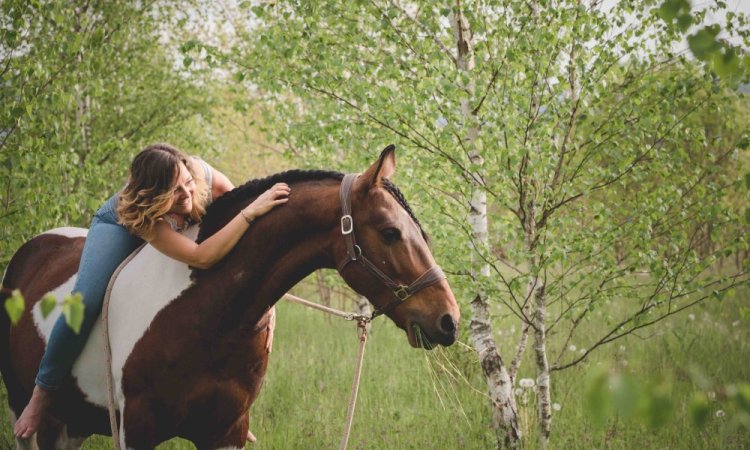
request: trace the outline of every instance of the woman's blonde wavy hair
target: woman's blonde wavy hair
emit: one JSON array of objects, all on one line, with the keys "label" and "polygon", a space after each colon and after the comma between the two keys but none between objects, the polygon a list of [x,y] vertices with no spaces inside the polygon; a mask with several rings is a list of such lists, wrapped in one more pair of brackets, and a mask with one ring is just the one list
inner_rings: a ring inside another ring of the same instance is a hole
[{"label": "woman's blonde wavy hair", "polygon": [[161,143],[145,147],[133,160],[128,181],[120,196],[117,208],[119,223],[128,229],[131,233],[146,239],[152,236],[157,221],[171,210],[175,190],[180,171],[180,163],[184,164],[193,177],[196,185],[195,192],[192,199],[193,207],[188,219],[192,223],[198,223],[205,212],[209,189],[203,176],[197,176],[189,159],[182,151],[168,144]]}]

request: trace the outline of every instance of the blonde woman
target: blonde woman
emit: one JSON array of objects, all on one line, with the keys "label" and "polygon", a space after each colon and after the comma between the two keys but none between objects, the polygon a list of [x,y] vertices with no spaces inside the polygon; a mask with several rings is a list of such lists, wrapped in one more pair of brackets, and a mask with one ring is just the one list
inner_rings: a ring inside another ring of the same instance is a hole
[{"label": "blonde woman", "polygon": [[[189,224],[199,222],[208,203],[234,187],[228,179],[199,158],[188,157],[181,151],[167,144],[157,144],[145,148],[133,160],[128,181],[123,190],[109,199],[94,215],[85,243],[73,292],[82,294],[85,306],[85,316],[79,334],[75,334],[66,324],[62,315],[55,324],[39,368],[35,386],[30,401],[15,424],[14,433],[19,438],[30,438],[37,430],[53,392],[59,388],[85,344],[88,336],[101,310],[104,294],[110,277],[122,261],[144,241],[168,256],[197,268],[209,268],[229,252],[256,218],[288,200],[290,189],[285,183],[277,184],[260,196],[215,234],[199,244],[180,233]],[[251,433],[248,438],[254,440]]]}]

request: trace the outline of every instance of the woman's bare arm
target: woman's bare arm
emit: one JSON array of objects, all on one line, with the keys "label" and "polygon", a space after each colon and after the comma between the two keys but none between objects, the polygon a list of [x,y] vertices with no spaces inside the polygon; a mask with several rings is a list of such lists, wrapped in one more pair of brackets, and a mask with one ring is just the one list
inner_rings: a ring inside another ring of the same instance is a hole
[{"label": "woman's bare arm", "polygon": [[198,268],[205,269],[210,267],[226,255],[236,244],[250,225],[245,217],[255,219],[266,213],[276,206],[287,202],[290,191],[289,186],[280,182],[265,192],[220,230],[206,240],[199,244],[172,229],[166,221],[160,221],[156,225],[153,237],[148,241],[152,246],[169,257]]}]

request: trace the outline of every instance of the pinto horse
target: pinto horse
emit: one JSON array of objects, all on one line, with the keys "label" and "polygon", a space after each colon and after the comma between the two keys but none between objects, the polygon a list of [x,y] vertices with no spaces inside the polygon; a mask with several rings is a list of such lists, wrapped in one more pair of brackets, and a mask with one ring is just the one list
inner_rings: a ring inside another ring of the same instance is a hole
[{"label": "pinto horse", "polygon": [[[248,410],[258,394],[267,368],[270,309],[290,288],[318,268],[337,268],[344,281],[406,332],[410,346],[430,348],[435,344],[450,345],[456,340],[459,311],[453,293],[433,259],[423,230],[398,189],[388,180],[396,166],[394,148],[389,145],[374,164],[358,177],[319,171],[291,171],[250,182],[221,197],[209,207],[196,237],[200,242],[218,230],[261,193],[276,182],[285,182],[293,187],[289,202],[258,219],[224,260],[207,270],[192,269],[167,257],[147,246],[124,268],[112,286],[109,315],[112,346],[111,364],[120,430],[122,448],[149,449],[177,435],[193,442],[198,449],[243,448],[249,425]],[[11,411],[18,415],[27,404],[47,338],[57,314],[43,318],[36,302],[50,291],[61,297],[72,289],[85,237],[85,230],[68,228],[53,230],[31,239],[14,255],[4,275],[2,301],[12,289],[21,289],[29,306],[16,326],[11,326],[3,312],[0,327],[0,368],[8,390]],[[40,448],[77,448],[91,434],[110,434],[107,410],[106,376],[100,320],[62,389],[55,393],[47,415],[35,437]]]}]

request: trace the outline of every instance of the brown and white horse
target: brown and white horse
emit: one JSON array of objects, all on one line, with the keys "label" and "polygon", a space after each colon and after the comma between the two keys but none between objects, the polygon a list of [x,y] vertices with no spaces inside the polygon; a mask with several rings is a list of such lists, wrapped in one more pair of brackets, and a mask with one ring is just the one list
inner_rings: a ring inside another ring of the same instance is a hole
[{"label": "brown and white horse", "polygon": [[[284,181],[293,187],[289,202],[257,220],[228,256],[209,270],[194,270],[146,246],[122,271],[113,286],[109,311],[116,407],[120,415],[120,437],[122,448],[149,449],[174,436],[186,437],[200,449],[243,448],[248,428],[248,410],[259,392],[267,366],[270,308],[293,286],[317,268],[337,268],[348,285],[366,297],[407,333],[411,346],[451,345],[456,338],[459,310],[449,285],[436,267],[421,227],[397,188],[386,179],[395,171],[395,154],[391,145],[369,169],[354,180],[347,197],[351,210],[349,218],[341,202],[342,173],[314,171],[290,171],[248,183],[221,197],[209,208],[196,238],[200,241],[211,235],[272,184]],[[45,233],[27,242],[13,257],[4,276],[1,302],[10,290],[21,289],[28,306],[17,326],[11,326],[6,315],[0,312],[0,368],[8,390],[11,409],[17,416],[28,402],[45,343],[58,312],[43,319],[37,301],[49,291],[60,297],[70,292],[74,282],[86,230],[65,227]],[[110,434],[107,410],[106,373],[100,320],[62,389],[56,393],[47,418],[36,435],[40,448],[77,448],[90,434]],[[400,285],[396,296],[419,284],[406,301],[394,301],[394,290],[386,281]],[[364,257],[385,279],[364,264],[348,264],[351,255]],[[425,274],[435,278],[431,283],[414,282]],[[351,240],[342,239],[342,234],[351,234]]]}]

